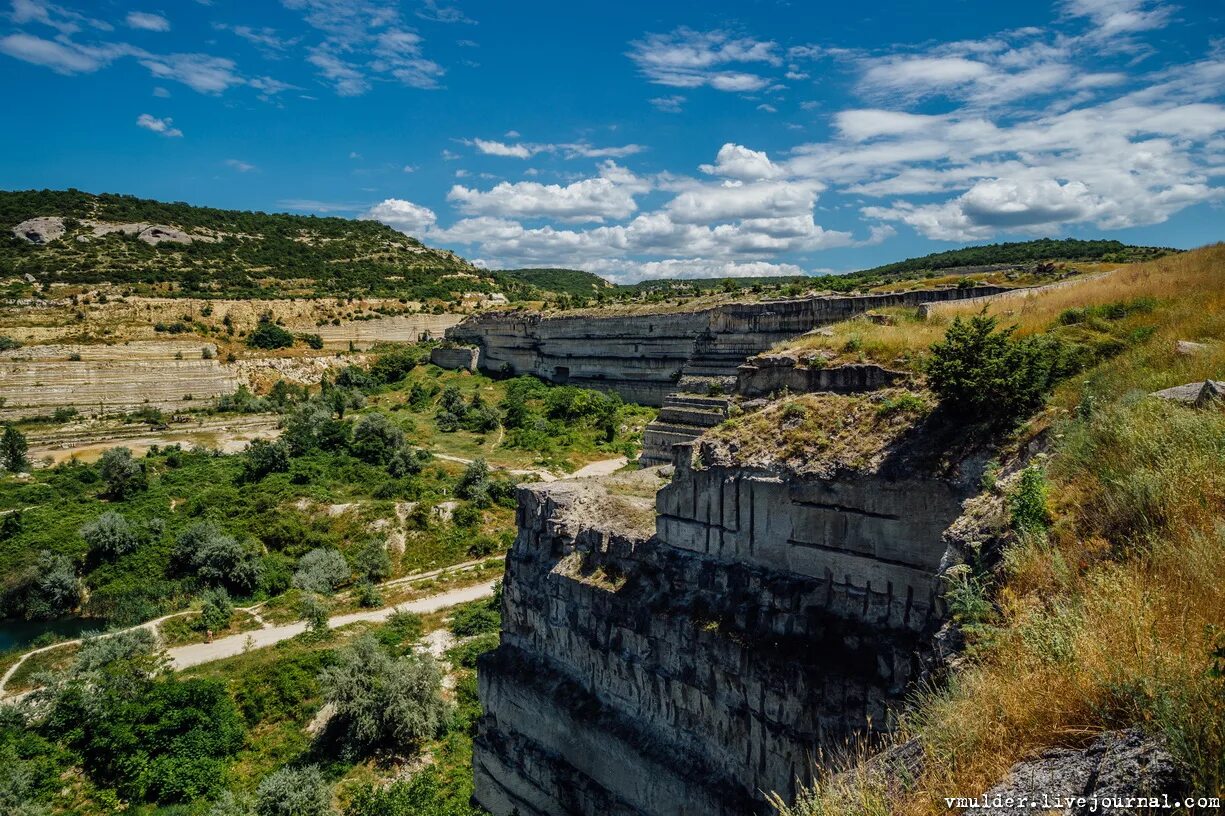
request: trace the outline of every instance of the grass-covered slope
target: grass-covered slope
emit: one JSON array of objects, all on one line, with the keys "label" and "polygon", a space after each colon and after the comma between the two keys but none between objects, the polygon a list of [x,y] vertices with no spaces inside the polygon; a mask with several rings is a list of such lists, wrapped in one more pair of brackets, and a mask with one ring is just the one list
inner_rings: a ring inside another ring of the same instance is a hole
[{"label": "grass-covered slope", "polygon": [[[1225,542],[1225,413],[1220,403],[1197,408],[1148,396],[1160,388],[1225,376],[1225,244],[1133,266],[1111,277],[999,307],[1003,321],[1015,321],[1029,337],[1058,338],[1064,344],[1086,343],[1097,352],[1056,388],[1046,407],[1003,437],[1006,461],[1024,451],[1041,451],[1022,476],[986,483],[982,500],[1002,507],[997,552],[972,561],[947,592],[951,613],[967,640],[961,660],[944,683],[923,689],[902,715],[899,740],[915,739],[922,754],[922,770],[912,779],[865,772],[828,778],[795,805],[794,814],[947,814],[944,796],[976,796],[1002,780],[1012,765],[1051,747],[1083,748],[1103,731],[1137,726],[1162,741],[1184,768],[1195,795],[1219,796],[1225,783]],[[894,354],[883,339],[871,353]]]},{"label": "grass-covered slope", "polygon": [[[368,294],[401,296],[415,300],[451,300],[461,293],[494,290],[494,279],[448,251],[433,249],[379,222],[218,209],[108,194],[44,190],[0,192],[0,279],[32,277],[40,283],[122,283],[136,292],[185,293],[235,297],[292,294]],[[165,242],[154,244],[117,231],[97,237],[96,224],[152,224],[172,227],[196,238],[189,243]],[[39,244],[13,234],[13,227],[33,218],[62,218],[67,229],[61,237]]]}]

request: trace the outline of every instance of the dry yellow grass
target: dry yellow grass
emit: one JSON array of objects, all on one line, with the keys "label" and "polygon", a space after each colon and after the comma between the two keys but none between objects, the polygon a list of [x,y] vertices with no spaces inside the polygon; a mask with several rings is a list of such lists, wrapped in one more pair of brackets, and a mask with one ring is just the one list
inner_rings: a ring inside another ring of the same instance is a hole
[{"label": "dry yellow grass", "polygon": [[[1001,325],[1017,325],[1020,336],[1046,330],[1068,309],[1109,304],[1144,298],[1176,303],[1181,311],[1222,311],[1225,303],[1225,244],[1218,244],[1149,262],[1118,267],[1098,277],[1089,277],[1055,288],[1040,290],[1026,296],[1011,296],[986,303],[986,313],[997,317]],[[924,321],[916,309],[895,308],[881,311],[894,319],[894,325],[879,325],[862,317],[829,326],[830,336],[811,334],[779,344],[775,350],[824,350],[834,353],[836,362],[867,361],[910,368],[926,357],[928,347],[942,338],[952,318],[977,313],[984,305],[948,303]],[[1171,327],[1179,327],[1182,319],[1161,321]],[[1191,292],[1200,293],[1196,299],[1186,297]]]},{"label": "dry yellow grass", "polygon": [[[943,797],[980,794],[999,782],[1012,765],[1049,746],[1082,746],[1103,730],[1138,725],[1161,737],[1190,770],[1195,794],[1220,796],[1225,785],[1225,502],[1225,410],[1202,410],[1143,397],[1146,391],[1225,373],[1225,244],[1216,246],[1127,268],[1102,280],[1024,301],[1013,316],[1025,332],[1051,325],[1064,309],[1151,297],[1159,302],[1138,324],[1151,326],[1122,353],[1062,386],[1051,409],[1030,424],[1051,426],[1053,443],[1048,471],[1052,527],[1046,535],[1028,537],[1005,552],[1005,569],[994,589],[999,614],[979,636],[968,663],[942,689],[925,691],[905,715],[901,737],[918,737],[925,752],[925,769],[907,792],[885,791],[881,779],[859,773],[812,793],[786,813],[802,816],[830,813],[929,816],[947,813]],[[1176,355],[1175,339],[1205,340],[1210,347],[1197,355]]]}]

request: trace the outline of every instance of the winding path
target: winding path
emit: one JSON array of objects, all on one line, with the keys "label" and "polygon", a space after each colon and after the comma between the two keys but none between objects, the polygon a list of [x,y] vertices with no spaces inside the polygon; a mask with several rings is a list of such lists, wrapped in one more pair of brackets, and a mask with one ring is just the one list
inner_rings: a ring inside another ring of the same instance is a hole
[{"label": "winding path", "polygon": [[[210,643],[189,644],[165,650],[173,668],[177,670],[233,656],[253,648],[263,648],[293,637],[306,630],[303,622],[275,625],[264,621],[256,611],[261,605],[235,609],[252,615],[263,625],[260,629],[216,639]],[[388,607],[333,616],[328,621],[328,626],[333,629],[362,621],[383,621],[399,610],[424,614],[493,595],[492,581],[487,581]],[[57,643],[25,653],[0,676],[0,699],[19,699],[25,692],[5,694],[7,684],[26,660],[37,654],[81,643],[82,639],[78,638]],[[442,573],[475,566],[489,559],[483,559],[401,578],[382,586],[390,586],[432,578]],[[127,628],[102,634],[103,638],[145,628],[158,637],[158,625],[171,618],[193,613],[197,610],[184,610]]]}]

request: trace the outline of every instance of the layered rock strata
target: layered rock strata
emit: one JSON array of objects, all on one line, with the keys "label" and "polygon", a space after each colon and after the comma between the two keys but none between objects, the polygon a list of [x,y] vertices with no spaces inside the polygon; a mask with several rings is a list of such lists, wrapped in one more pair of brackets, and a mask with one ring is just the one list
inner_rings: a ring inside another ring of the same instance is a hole
[{"label": "layered rock strata", "polygon": [[495,815],[736,816],[768,812],[764,791],[792,795],[820,752],[859,734],[888,727],[888,710],[905,692],[940,616],[936,575],[945,548],[940,539],[968,492],[964,483],[889,467],[826,478],[730,467],[691,468],[682,444],[673,481],[656,495],[656,532],[627,529],[613,499],[588,482],[520,487],[519,534],[507,561],[501,646],[480,663],[480,694],[485,711],[474,746],[476,799]]}]

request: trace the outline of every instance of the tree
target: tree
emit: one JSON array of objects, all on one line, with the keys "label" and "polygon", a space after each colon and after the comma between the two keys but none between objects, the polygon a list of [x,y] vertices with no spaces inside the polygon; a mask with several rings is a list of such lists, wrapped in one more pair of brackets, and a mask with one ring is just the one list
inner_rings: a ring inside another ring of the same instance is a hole
[{"label": "tree", "polygon": [[376,583],[386,579],[391,573],[391,560],[384,541],[377,539],[371,539],[354,553],[352,560],[352,567],[357,574],[372,583]]},{"label": "tree", "polygon": [[206,520],[193,525],[178,535],[172,555],[172,562],[180,572],[193,575],[208,585],[225,587],[243,594],[249,594],[259,585],[261,574],[261,563],[255,546],[250,543],[241,543],[234,537],[223,533],[214,522]]},{"label": "tree", "polygon": [[312,593],[306,593],[301,598],[298,604],[298,610],[299,618],[305,622],[307,631],[312,634],[318,636],[328,631],[328,609],[318,596]]},{"label": "tree", "polygon": [[134,460],[130,450],[124,446],[105,450],[100,460],[100,473],[105,483],[108,495],[119,500],[128,498],[147,487],[145,471],[141,463]]},{"label": "tree", "polygon": [[408,445],[402,445],[392,454],[387,464],[388,473],[394,478],[403,478],[421,473],[425,463],[432,457],[427,450],[413,448]]},{"label": "tree", "polygon": [[386,464],[405,441],[404,431],[390,420],[384,413],[370,413],[359,418],[353,428],[350,450],[356,457],[373,464]]},{"label": "tree", "polygon": [[929,384],[944,406],[954,414],[975,421],[1010,423],[1029,415],[1042,406],[1046,396],[1057,381],[1071,372],[1075,367],[1068,350],[1054,338],[1035,337],[1014,338],[1015,326],[996,331],[996,319],[983,313],[966,320],[956,317],[942,341],[933,345],[926,368]]},{"label": "tree", "polygon": [[382,650],[374,639],[366,636],[340,652],[337,664],[327,668],[320,674],[320,682],[326,701],[335,707],[335,719],[344,732],[343,751],[351,756],[359,756],[381,746],[393,746],[398,750],[413,749],[437,734],[444,720],[445,704],[441,696],[441,676],[431,656],[411,652],[395,660]]},{"label": "tree", "polygon": [[456,495],[462,498],[470,500],[479,506],[487,506],[489,502],[490,478],[490,470],[484,459],[479,458],[468,464],[455,489]]},{"label": "tree", "polygon": [[14,598],[5,604],[17,607],[11,611],[21,614],[28,619],[49,619],[67,614],[79,605],[81,594],[81,586],[72,561],[66,556],[42,549],[26,573]]},{"label": "tree", "polygon": [[288,471],[290,462],[289,447],[284,441],[279,440],[271,442],[263,439],[257,439],[252,441],[243,455],[243,479],[248,482],[258,481],[270,473]]},{"label": "tree", "polygon": [[111,558],[122,556],[136,549],[140,541],[123,515],[112,511],[108,511],[80,528],[79,533],[89,547],[90,553],[98,557]]},{"label": "tree", "polygon": [[5,469],[14,473],[27,471],[29,465],[28,458],[28,445],[26,437],[11,425],[7,425],[0,439],[0,464]]},{"label": "tree", "polygon": [[200,617],[200,626],[204,629],[216,632],[228,629],[233,616],[233,605],[229,595],[223,587],[207,589],[202,595],[203,602]]},{"label": "tree", "polygon": [[332,812],[330,791],[319,770],[315,765],[300,767],[285,766],[262,780],[257,788],[255,812],[258,816],[329,816]]},{"label": "tree", "polygon": [[309,592],[330,593],[351,575],[349,568],[341,551],[330,548],[318,548],[308,552],[300,559],[292,580],[293,586]]},{"label": "tree", "polygon": [[349,423],[335,418],[332,408],[319,402],[313,401],[302,405],[286,419],[282,438],[288,446],[291,455],[300,456],[315,450],[338,450],[347,445],[350,427]]}]

